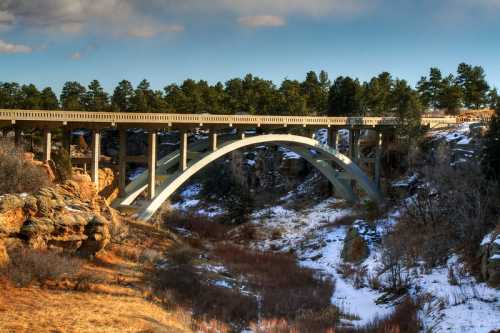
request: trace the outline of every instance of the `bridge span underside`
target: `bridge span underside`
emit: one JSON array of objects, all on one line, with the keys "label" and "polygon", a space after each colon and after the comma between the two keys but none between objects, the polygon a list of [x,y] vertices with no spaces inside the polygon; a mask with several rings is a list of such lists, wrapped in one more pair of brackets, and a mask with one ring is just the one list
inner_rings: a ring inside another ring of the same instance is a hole
[{"label": "bridge span underside", "polygon": [[[145,172],[127,186],[125,196],[116,204],[129,205],[144,191],[148,191],[148,199],[142,203],[137,216],[145,220],[149,219],[170,196],[200,170],[227,154],[233,151],[256,145],[278,145],[293,151],[308,161],[322,173],[332,184],[337,194],[350,202],[356,202],[357,198],[350,182],[354,180],[370,199],[376,202],[380,202],[382,197],[375,183],[354,163],[346,156],[337,152],[336,150],[313,139],[301,136],[286,134],[268,134],[229,141],[217,148],[201,154],[190,162],[185,168],[177,168],[173,173],[167,174],[169,169],[180,163],[181,151],[171,153],[157,163],[158,170],[153,171],[156,179],[153,190],[149,189],[151,182],[150,171]],[[198,147],[204,146],[198,142]]]}]

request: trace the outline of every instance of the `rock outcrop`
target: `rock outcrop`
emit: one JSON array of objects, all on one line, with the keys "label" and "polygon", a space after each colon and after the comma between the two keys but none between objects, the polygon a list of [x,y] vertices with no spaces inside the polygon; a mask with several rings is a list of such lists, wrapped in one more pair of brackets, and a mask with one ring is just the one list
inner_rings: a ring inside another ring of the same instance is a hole
[{"label": "rock outcrop", "polygon": [[0,197],[0,240],[20,239],[27,245],[33,248],[41,249],[51,247],[59,248],[65,251],[77,252],[83,256],[91,256],[103,249],[109,242],[111,237],[110,232],[112,225],[117,223],[114,213],[103,198],[98,195],[97,191],[87,175],[76,174],[73,179],[52,187],[46,187],[31,195],[7,195]]},{"label": "rock outcrop", "polygon": [[348,231],[345,238],[343,247],[341,255],[344,260],[350,262],[360,262],[368,257],[369,253],[369,249],[365,239],[361,236],[356,227],[351,227]]},{"label": "rock outcrop", "polygon": [[488,282],[491,286],[496,287],[500,286],[500,226],[496,230],[486,236],[483,240],[481,244],[480,250],[481,260],[481,274],[483,279]]}]

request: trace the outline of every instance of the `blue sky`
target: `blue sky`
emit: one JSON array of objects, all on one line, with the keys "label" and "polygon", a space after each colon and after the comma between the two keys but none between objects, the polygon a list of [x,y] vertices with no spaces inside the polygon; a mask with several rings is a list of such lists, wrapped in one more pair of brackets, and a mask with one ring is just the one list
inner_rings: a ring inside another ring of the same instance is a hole
[{"label": "blue sky", "polygon": [[460,61],[484,66],[489,83],[500,88],[500,0],[228,0],[0,0],[0,81],[32,82],[41,87],[49,85],[58,91],[65,81],[76,80],[86,85],[91,79],[98,79],[109,92],[122,79],[129,79],[134,85],[146,77],[154,87],[159,89],[172,82],[182,82],[185,78],[204,79],[212,83],[251,73],[280,83],[284,78],[303,79],[308,70],[327,70],[332,79],[339,75],[349,75],[365,80],[385,70],[414,84],[432,65],[441,68],[445,73],[454,72]]}]

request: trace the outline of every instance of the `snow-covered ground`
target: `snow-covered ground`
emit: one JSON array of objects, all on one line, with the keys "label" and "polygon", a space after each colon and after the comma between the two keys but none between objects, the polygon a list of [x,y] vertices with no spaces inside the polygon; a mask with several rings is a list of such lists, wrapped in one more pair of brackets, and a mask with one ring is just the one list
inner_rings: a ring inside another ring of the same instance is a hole
[{"label": "snow-covered ground", "polygon": [[255,213],[253,223],[258,224],[263,224],[263,227],[275,230],[280,230],[281,237],[277,239],[267,239],[254,244],[257,248],[265,249],[274,248],[283,251],[295,250],[301,265],[315,269],[324,273],[336,281],[336,287],[335,292],[332,296],[332,303],[340,307],[344,312],[359,316],[360,320],[355,320],[351,324],[360,325],[365,324],[376,317],[389,314],[392,310],[392,305],[378,305],[375,301],[381,295],[367,288],[356,289],[351,282],[343,279],[337,271],[337,267],[342,263],[341,253],[347,228],[343,226],[334,226],[335,220],[351,214],[351,208],[336,208],[341,201],[331,198],[301,212],[297,212],[277,206],[259,211]]},{"label": "snow-covered ground", "polygon": [[[336,289],[330,300],[347,313],[356,315],[360,318],[349,323],[357,326],[365,324],[377,317],[381,317],[391,313],[394,308],[394,304],[377,304],[377,300],[383,295],[381,291],[369,288],[366,282],[362,288],[356,288],[354,282],[344,278],[337,269],[343,262],[341,254],[348,227],[335,223],[336,220],[352,214],[352,210],[344,206],[340,200],[332,198],[320,202],[314,206],[298,211],[287,209],[287,203],[295,199],[296,193],[292,192],[280,199],[282,204],[254,212],[251,222],[264,230],[265,238],[254,241],[253,246],[260,249],[272,249],[286,252],[293,250],[296,254],[301,265],[315,269],[336,280]],[[424,325],[423,332],[449,333],[485,333],[500,329],[500,291],[489,287],[462,272],[457,257],[451,257],[446,266],[428,270],[418,267],[408,272],[411,286],[410,294],[415,297],[427,295],[423,308],[419,314]],[[370,250],[370,256],[359,265],[366,267],[366,276],[376,276],[380,272],[381,262],[381,250],[377,241],[396,223],[401,211],[397,208],[385,218],[378,221],[376,227],[371,231],[374,235],[367,238]],[[185,189],[181,195],[183,200],[173,205],[177,209],[186,211],[191,210],[210,216],[223,213],[220,208],[214,207],[209,211],[202,207],[197,197],[201,188],[194,185]],[[470,129],[471,123],[466,123],[449,129],[434,131],[431,135],[435,138],[459,145],[467,145],[473,141]],[[405,186],[416,181],[416,176],[412,176],[407,179],[393,183],[393,186]],[[316,138],[323,144],[326,140],[326,130],[319,130]],[[363,229],[366,223],[358,219],[353,224]],[[283,150],[286,158],[298,158],[293,153]],[[450,267],[455,273],[457,282],[449,278]],[[306,182],[296,192],[306,192]],[[341,133],[342,139],[346,141],[348,133]],[[384,274],[379,277],[383,284]],[[220,283],[226,285],[232,284],[225,281]],[[411,202],[411,198],[407,198],[406,203]]]}]

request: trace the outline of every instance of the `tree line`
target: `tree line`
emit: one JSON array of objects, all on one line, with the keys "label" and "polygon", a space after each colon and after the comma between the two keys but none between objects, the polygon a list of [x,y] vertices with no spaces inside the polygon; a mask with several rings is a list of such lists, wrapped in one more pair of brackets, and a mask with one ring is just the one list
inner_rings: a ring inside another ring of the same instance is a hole
[{"label": "tree line", "polygon": [[331,82],[326,72],[308,72],[303,81],[285,79],[279,86],[270,81],[249,74],[242,78],[235,78],[223,83],[219,82],[213,85],[204,80],[196,81],[189,78],[179,85],[171,84],[160,90],[153,90],[145,79],[135,87],[127,80],[119,82],[112,94],[108,94],[97,80],[93,80],[87,87],[75,81],[65,82],[59,98],[50,87],[39,90],[34,84],[20,85],[14,82],[0,82],[0,108],[13,109],[74,110],[124,112],[208,113],[216,114],[305,115],[329,116],[394,115],[405,117],[414,117],[426,110],[444,110],[449,114],[456,114],[460,108],[480,108],[493,107],[498,99],[497,89],[491,89],[486,80],[483,68],[462,63],[458,66],[456,75],[450,74],[444,76],[438,68],[431,68],[428,76],[423,76],[414,89],[407,81],[393,77],[390,73],[384,72],[365,82],[346,76],[341,76]]}]

